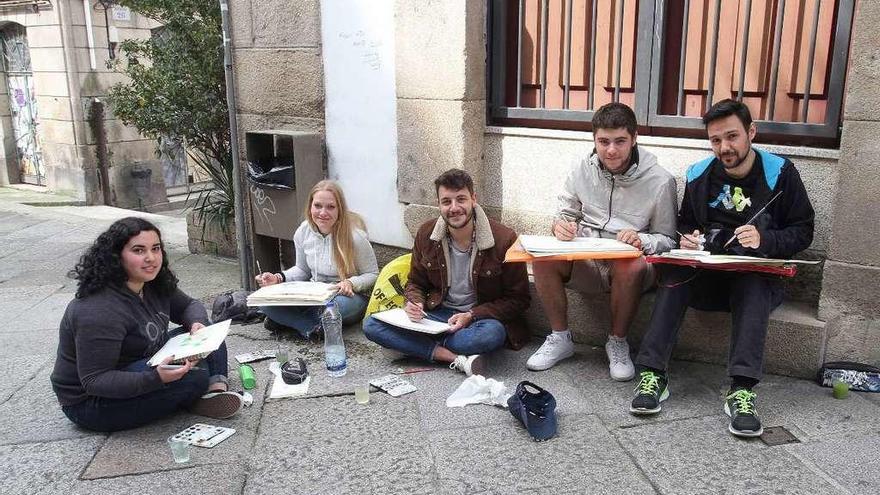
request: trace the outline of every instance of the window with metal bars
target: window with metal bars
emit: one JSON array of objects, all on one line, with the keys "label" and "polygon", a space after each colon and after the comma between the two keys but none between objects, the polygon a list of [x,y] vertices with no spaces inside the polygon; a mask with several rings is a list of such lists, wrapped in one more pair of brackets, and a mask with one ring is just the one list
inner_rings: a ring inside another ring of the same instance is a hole
[{"label": "window with metal bars", "polygon": [[595,109],[610,101],[622,101],[633,108],[644,133],[656,135],[698,135],[703,127],[700,117],[711,104],[725,98],[739,99],[749,106],[764,141],[835,145],[839,137],[851,29],[856,0],[676,0],[491,0],[489,7],[489,113],[495,124],[586,129]]}]

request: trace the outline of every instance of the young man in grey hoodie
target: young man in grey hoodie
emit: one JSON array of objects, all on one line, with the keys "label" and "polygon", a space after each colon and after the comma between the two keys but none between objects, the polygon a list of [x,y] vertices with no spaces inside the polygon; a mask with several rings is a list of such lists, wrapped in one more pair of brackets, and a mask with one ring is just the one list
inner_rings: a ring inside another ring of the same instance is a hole
[{"label": "young man in grey hoodie", "polygon": [[[570,240],[576,236],[611,238],[630,244],[648,255],[670,250],[674,245],[677,203],[675,178],[659,165],[655,156],[637,145],[637,123],[633,111],[623,103],[611,103],[603,106],[595,113],[592,122],[595,148],[589,155],[578,160],[566,179],[552,227],[552,234],[559,240]],[[611,331],[606,345],[610,374],[614,380],[627,381],[635,376],[626,335],[643,292],[654,284],[654,273],[642,257],[618,260],[556,261],[534,262],[533,267],[535,285],[552,330],[544,343],[527,361],[528,369],[537,371],[549,369],[558,362],[573,355],[573,345],[568,327],[565,285],[589,293],[610,292]]]}]

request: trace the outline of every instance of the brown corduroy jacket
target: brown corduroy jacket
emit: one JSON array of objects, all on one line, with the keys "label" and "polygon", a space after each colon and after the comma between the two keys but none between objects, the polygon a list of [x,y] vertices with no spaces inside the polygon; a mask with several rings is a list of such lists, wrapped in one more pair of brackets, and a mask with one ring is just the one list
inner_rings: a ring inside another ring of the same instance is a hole
[{"label": "brown corduroy jacket", "polygon": [[[476,249],[471,259],[471,275],[478,302],[471,310],[476,320],[488,318],[496,319],[504,324],[507,334],[507,345],[513,349],[520,349],[529,338],[525,322],[524,313],[530,304],[529,284],[525,263],[503,263],[506,251],[515,242],[517,235],[513,230],[487,217],[482,208],[477,205],[475,209],[476,229]],[[449,288],[450,270],[448,256],[447,228],[443,218],[426,222],[420,227],[414,242],[410,272],[406,290],[406,298],[415,303],[423,303],[426,310],[434,309],[441,304]]]}]

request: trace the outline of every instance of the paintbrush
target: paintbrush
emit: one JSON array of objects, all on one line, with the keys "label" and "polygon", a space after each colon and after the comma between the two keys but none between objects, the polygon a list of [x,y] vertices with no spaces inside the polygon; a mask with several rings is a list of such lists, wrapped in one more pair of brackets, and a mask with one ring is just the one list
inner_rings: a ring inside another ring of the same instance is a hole
[{"label": "paintbrush", "polygon": [[[743,225],[749,225],[762,213],[763,213],[772,202],[779,197],[779,196],[784,191],[780,190],[757,212]],[[736,239],[737,235],[735,234],[723,245],[723,249],[727,248],[728,245]]]}]

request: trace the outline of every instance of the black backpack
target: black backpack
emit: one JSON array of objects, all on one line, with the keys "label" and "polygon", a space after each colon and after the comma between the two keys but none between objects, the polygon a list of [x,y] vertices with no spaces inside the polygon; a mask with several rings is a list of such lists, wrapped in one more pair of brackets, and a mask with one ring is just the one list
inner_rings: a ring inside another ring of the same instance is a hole
[{"label": "black backpack", "polygon": [[237,323],[245,323],[259,319],[262,315],[257,307],[248,307],[246,303],[246,299],[250,292],[245,290],[230,290],[219,295],[215,298],[212,308],[212,321],[217,322],[229,319]]}]

